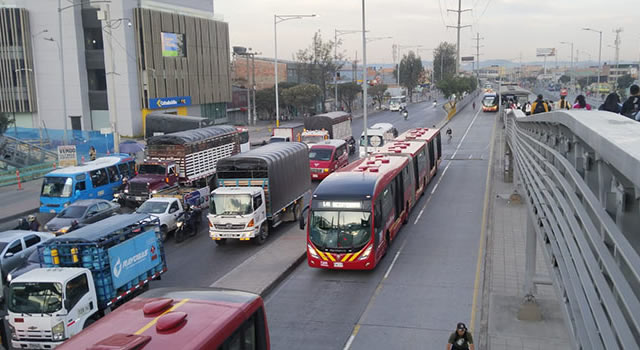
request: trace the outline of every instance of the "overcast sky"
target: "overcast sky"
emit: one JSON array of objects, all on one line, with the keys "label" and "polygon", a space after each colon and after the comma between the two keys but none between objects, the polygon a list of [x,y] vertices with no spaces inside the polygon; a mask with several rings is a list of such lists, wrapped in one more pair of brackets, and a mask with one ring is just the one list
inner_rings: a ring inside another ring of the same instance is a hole
[{"label": "overcast sky", "polygon": [[[560,45],[560,41],[574,42],[574,50],[580,50],[579,61],[587,60],[590,55],[596,62],[598,57],[598,34],[581,30],[584,26],[603,30],[602,61],[613,61],[614,55],[614,28],[622,27],[620,59],[638,61],[640,54],[640,14],[637,0],[462,0],[462,7],[473,10],[462,14],[462,24],[473,26],[461,30],[461,52],[463,56],[476,54],[474,37],[478,31],[483,38],[480,59],[509,59],[517,61],[521,54],[523,61],[534,61],[536,48],[557,47],[559,60],[570,60],[569,45]],[[316,18],[289,21],[278,24],[278,57],[290,59],[300,49],[308,46],[315,31],[320,30],[325,39],[333,41],[334,29],[347,30],[361,30],[361,0],[214,0],[215,12],[229,22],[231,45],[250,47],[268,57],[274,57],[274,41],[273,14],[318,14]],[[457,8],[458,0],[366,0],[366,22],[370,37],[392,36],[393,39],[370,42],[367,47],[368,63],[392,63],[392,44],[409,45],[421,45],[426,49],[435,48],[440,41],[456,42],[456,30],[444,26],[456,24],[457,18],[455,13],[446,14],[446,8]],[[362,57],[362,39],[360,33],[343,36],[341,50],[350,59]],[[424,50],[419,53],[426,60],[432,60],[432,51]]]}]

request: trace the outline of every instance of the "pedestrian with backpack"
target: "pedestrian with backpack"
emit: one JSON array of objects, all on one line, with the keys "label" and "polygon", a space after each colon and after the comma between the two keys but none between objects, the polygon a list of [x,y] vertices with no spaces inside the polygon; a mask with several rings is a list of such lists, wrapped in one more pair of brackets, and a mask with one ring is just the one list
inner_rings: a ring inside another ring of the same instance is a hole
[{"label": "pedestrian with backpack", "polygon": [[634,83],[630,88],[630,92],[631,96],[626,100],[622,106],[620,113],[625,116],[632,119],[636,120],[640,120],[640,87]]},{"label": "pedestrian with backpack", "polygon": [[536,100],[532,103],[531,108],[531,115],[535,114],[549,112],[550,110],[548,104],[544,99],[542,94],[539,94]]},{"label": "pedestrian with backpack", "polygon": [[560,93],[560,99],[558,102],[558,109],[564,109],[568,110],[571,109],[571,105],[566,99],[568,92],[566,89],[563,89]]}]

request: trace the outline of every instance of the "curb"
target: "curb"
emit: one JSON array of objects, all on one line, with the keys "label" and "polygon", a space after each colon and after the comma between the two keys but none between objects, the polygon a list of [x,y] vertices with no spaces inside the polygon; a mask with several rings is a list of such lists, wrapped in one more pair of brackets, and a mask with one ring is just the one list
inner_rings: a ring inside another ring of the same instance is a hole
[{"label": "curb", "polygon": [[0,219],[0,225],[5,224],[13,220],[15,220],[28,215],[33,214],[38,212],[39,208],[33,208],[35,209],[31,209],[18,213],[14,214],[10,216]]},{"label": "curb", "polygon": [[293,261],[289,267],[263,289],[260,294],[263,299],[267,296],[284,280],[301,264],[302,264],[306,257],[306,250],[304,250],[300,257]]}]

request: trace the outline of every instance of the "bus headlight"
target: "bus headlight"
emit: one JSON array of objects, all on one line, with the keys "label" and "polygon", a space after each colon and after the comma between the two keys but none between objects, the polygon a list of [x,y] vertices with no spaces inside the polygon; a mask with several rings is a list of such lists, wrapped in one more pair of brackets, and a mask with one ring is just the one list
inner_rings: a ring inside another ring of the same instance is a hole
[{"label": "bus headlight", "polygon": [[372,250],[373,245],[370,245],[363,253],[358,259],[359,260],[364,260],[368,259],[369,256]]},{"label": "bus headlight", "polygon": [[9,273],[6,278],[7,282],[10,283],[12,279],[12,275],[13,274]]},{"label": "bus headlight", "polygon": [[319,257],[314,248],[310,245],[308,245],[308,251],[310,255],[314,258],[319,259]]},{"label": "bus headlight", "polygon": [[52,327],[52,337],[54,341],[59,340],[63,340],[64,338],[64,324],[63,322],[59,322],[59,323]]}]

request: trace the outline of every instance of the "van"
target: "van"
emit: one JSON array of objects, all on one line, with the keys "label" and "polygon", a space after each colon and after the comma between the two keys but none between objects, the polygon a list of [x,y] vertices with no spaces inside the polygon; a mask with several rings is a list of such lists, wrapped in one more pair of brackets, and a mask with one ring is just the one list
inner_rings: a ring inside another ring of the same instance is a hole
[{"label": "van", "polygon": [[391,98],[389,105],[389,110],[392,111],[400,111],[406,108],[407,102],[406,97],[404,96],[396,96]]},{"label": "van", "polygon": [[349,157],[347,141],[336,139],[330,139],[311,145],[309,152],[309,159],[311,175],[311,180],[321,180],[336,170],[341,168],[348,164],[348,157]]},{"label": "van", "polygon": [[388,123],[377,123],[367,129],[367,134],[368,142],[365,142],[364,131],[362,134],[360,139],[360,143],[359,154],[361,158],[366,156],[365,153],[365,144],[367,147],[367,153],[370,154],[378,152],[385,144],[386,142],[393,141],[398,135],[398,131],[392,124]]}]

